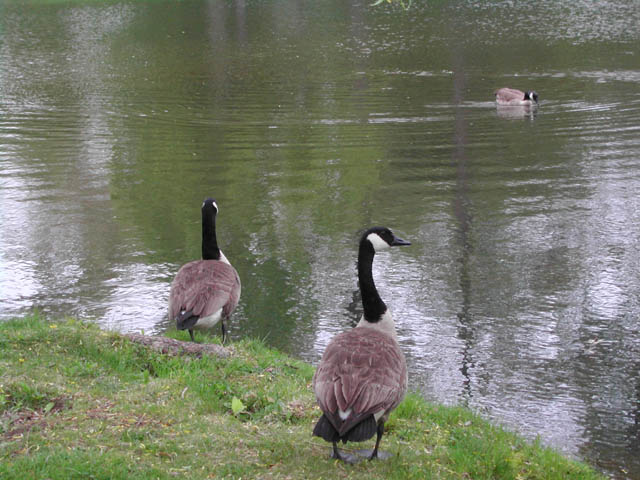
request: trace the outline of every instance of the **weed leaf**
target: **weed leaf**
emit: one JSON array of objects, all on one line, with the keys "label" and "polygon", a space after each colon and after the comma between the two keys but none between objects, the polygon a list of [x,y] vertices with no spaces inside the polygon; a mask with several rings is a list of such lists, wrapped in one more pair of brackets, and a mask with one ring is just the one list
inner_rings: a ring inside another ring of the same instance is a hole
[{"label": "weed leaf", "polygon": [[244,411],[246,407],[245,406],[241,400],[236,397],[233,397],[232,401],[231,406],[233,413],[233,414],[237,416],[240,412]]}]

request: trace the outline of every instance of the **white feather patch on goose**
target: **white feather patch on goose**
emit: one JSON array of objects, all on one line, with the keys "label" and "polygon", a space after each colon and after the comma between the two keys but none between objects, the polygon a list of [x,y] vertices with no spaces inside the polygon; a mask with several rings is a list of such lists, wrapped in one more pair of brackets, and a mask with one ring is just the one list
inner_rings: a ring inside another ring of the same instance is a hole
[{"label": "white feather patch on goose", "polygon": [[352,409],[350,408],[346,410],[348,411],[339,410],[338,412],[339,416],[343,421],[347,419],[350,415],[352,413]]},{"label": "white feather patch on goose", "polygon": [[220,321],[222,317],[223,310],[222,308],[208,316],[199,318],[197,323],[195,324],[193,328],[198,330],[203,329],[208,329],[213,327]]},{"label": "white feather patch on goose", "polygon": [[220,261],[221,261],[229,265],[231,265],[229,261],[222,251],[223,250],[219,250],[220,256],[219,262]]},{"label": "white feather patch on goose", "polygon": [[367,240],[373,245],[375,251],[377,252],[383,250],[384,250],[390,247],[391,246],[376,233],[372,233],[367,236]]},{"label": "white feather patch on goose", "polygon": [[390,309],[388,307],[381,319],[377,322],[370,322],[365,319],[364,314],[361,318],[359,322],[356,326],[356,328],[362,327],[371,328],[382,332],[388,335],[397,340],[397,338],[395,326]]}]

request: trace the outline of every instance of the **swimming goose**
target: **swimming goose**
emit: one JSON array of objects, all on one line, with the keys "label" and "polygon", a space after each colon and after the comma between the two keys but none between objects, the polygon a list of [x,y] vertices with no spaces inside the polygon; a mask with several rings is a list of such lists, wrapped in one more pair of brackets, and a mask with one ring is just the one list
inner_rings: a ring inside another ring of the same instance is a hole
[{"label": "swimming goose", "polygon": [[357,266],[364,313],[355,328],[337,335],[328,344],[313,378],[313,386],[317,401],[323,413],[312,433],[333,444],[332,457],[351,463],[356,462],[357,458],[338,449],[337,443],[351,441],[360,442],[371,438],[377,433],[375,449],[365,452],[369,459],[386,457],[378,449],[384,430],[384,424],[392,410],[403,400],[407,387],[407,368],[403,353],[398,343],[391,313],[380,297],[373,281],[372,266],[375,253],[392,246],[410,245],[410,243],[395,236],[387,227],[373,227],[365,232],[360,240]]},{"label": "swimming goose", "polygon": [[215,223],[218,207],[214,199],[206,198],[202,206],[202,259],[190,262],[181,267],[171,285],[169,303],[169,316],[176,321],[177,329],[182,330],[189,329],[191,340],[195,342],[193,330],[212,328],[220,321],[222,330],[222,342],[226,339],[225,323],[237,305],[241,291],[241,286],[238,274],[218,247],[215,228]]},{"label": "swimming goose", "polygon": [[496,101],[498,105],[530,105],[538,103],[538,94],[534,91],[523,92],[519,90],[505,87],[497,90],[495,92]]}]

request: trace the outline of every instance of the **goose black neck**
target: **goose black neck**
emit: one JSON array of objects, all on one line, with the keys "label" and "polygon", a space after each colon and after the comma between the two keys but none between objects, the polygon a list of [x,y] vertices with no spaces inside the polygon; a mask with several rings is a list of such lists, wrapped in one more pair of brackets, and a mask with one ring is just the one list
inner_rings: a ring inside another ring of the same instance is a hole
[{"label": "goose black neck", "polygon": [[369,322],[374,323],[380,321],[387,309],[386,305],[382,300],[379,295],[374,283],[372,271],[372,265],[375,252],[374,248],[370,241],[364,239],[360,244],[358,258],[358,277],[364,311],[364,318]]},{"label": "goose black neck", "polygon": [[215,214],[206,211],[206,209],[203,209],[202,214],[202,258],[205,260],[220,260],[220,251],[217,242],[215,224]]}]

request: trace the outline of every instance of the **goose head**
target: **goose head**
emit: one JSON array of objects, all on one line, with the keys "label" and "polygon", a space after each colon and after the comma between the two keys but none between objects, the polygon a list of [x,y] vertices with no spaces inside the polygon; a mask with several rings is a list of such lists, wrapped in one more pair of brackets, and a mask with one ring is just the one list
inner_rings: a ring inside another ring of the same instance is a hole
[{"label": "goose head", "polygon": [[359,285],[363,304],[364,314],[362,319],[358,326],[369,326],[373,324],[377,324],[388,333],[394,336],[395,332],[392,319],[384,302],[380,297],[375,285],[372,272],[373,259],[376,253],[392,247],[410,245],[410,243],[398,237],[389,229],[385,227],[374,227],[367,230],[363,235],[360,242],[357,265]]},{"label": "goose head", "polygon": [[402,246],[411,245],[411,243],[398,237],[387,227],[372,227],[364,233],[361,242],[369,242],[372,246],[375,252],[378,252],[394,246]]},{"label": "goose head", "polygon": [[205,213],[208,218],[212,217],[211,216],[215,217],[219,210],[215,199],[209,197],[204,200],[201,208],[204,219]]},{"label": "goose head", "polygon": [[524,100],[530,100],[535,103],[538,103],[538,96],[537,92],[533,91],[528,91],[526,92],[525,93]]}]

